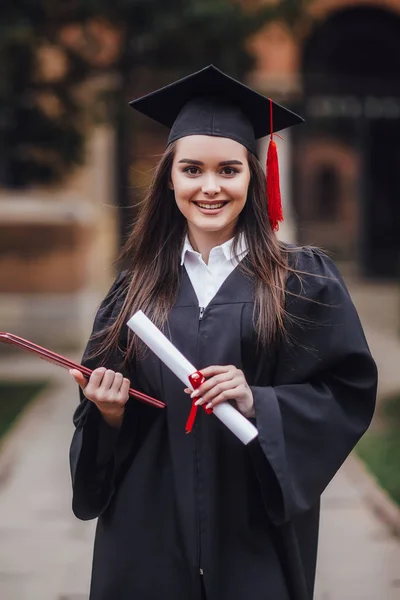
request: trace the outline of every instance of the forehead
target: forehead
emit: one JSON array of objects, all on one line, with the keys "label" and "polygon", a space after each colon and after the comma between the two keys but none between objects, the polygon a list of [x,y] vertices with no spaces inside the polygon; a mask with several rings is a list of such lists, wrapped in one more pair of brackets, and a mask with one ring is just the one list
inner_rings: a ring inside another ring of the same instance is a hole
[{"label": "forehead", "polygon": [[190,158],[204,161],[239,159],[246,160],[248,152],[246,148],[236,141],[229,138],[203,135],[191,135],[179,139],[176,143],[175,159],[178,160],[182,158]]}]

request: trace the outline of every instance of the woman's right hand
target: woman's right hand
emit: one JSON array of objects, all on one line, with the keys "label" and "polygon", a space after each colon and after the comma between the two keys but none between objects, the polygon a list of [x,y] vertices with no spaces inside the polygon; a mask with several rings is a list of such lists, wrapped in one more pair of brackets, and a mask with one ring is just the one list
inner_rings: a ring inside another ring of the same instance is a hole
[{"label": "woman's right hand", "polygon": [[124,378],[122,374],[103,367],[99,367],[92,372],[89,380],[78,370],[72,368],[69,372],[79,386],[80,386],[85,397],[96,405],[104,420],[111,426],[117,428],[121,426],[125,410],[125,405],[129,397],[130,379]]}]

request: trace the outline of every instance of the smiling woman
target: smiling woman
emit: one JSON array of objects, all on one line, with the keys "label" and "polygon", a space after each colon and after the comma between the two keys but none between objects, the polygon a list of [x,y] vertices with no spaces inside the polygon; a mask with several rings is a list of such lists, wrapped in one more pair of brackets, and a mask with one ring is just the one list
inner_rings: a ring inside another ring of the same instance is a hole
[{"label": "smiling woman", "polygon": [[[299,123],[302,119],[210,66],[203,70],[133,102],[131,106],[171,128],[167,145],[122,255],[128,269],[119,275],[100,308],[82,362],[94,371],[88,383],[77,370],[73,374],[81,389],[81,402],[75,413],[76,430],[71,446],[73,510],[80,519],[98,518],[90,600],[201,600],[312,600],[315,571],[320,494],[370,423],[376,395],[376,372],[354,307],[338,271],[328,257],[314,248],[294,248],[279,242],[275,234],[281,210],[271,211],[271,197],[266,197],[266,179],[257,154],[257,139],[274,131]],[[138,309],[145,312],[207,380],[195,392],[184,388],[178,379],[128,331],[126,323]],[[210,411],[226,401],[257,426],[258,436],[245,446]],[[167,408],[163,411],[126,399],[130,380],[139,390],[165,401]],[[191,435],[184,430],[189,414]],[[207,411],[195,411],[201,404]]]},{"label": "smiling woman", "polygon": [[[199,251],[207,262],[211,248],[219,245],[233,238],[238,218],[246,203],[250,178],[247,148],[232,139],[198,135],[180,138],[176,143],[171,173],[170,187],[174,192],[177,205],[187,222],[189,238],[193,247]],[[232,157],[229,161],[225,157]]]}]

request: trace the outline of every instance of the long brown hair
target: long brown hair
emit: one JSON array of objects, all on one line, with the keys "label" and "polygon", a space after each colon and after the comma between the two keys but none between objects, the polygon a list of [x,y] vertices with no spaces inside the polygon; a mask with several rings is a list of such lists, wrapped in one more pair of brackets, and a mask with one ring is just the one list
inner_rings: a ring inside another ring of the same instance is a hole
[{"label": "long brown hair", "polygon": [[[166,149],[155,170],[147,194],[139,206],[138,217],[118,259],[127,266],[127,276],[117,293],[123,298],[122,306],[115,320],[103,331],[97,333],[95,337],[101,340],[94,355],[103,354],[107,356],[118,347],[121,334],[131,316],[138,310],[142,310],[151,317],[155,325],[162,326],[177,297],[180,280],[180,259],[185,236],[187,232],[187,223],[176,204],[173,191],[168,188],[175,151],[174,142]],[[254,286],[254,321],[259,342],[263,346],[276,342],[280,337],[285,335],[285,285],[289,272],[294,272],[288,261],[290,250],[278,240],[272,229],[267,215],[265,175],[257,158],[249,151],[248,159],[251,176],[246,204],[238,219],[233,249],[235,253],[240,233],[245,235],[248,246],[247,260],[241,261],[238,268],[251,279]],[[129,333],[127,349],[125,355],[126,360],[135,356],[141,346],[137,337]]]}]

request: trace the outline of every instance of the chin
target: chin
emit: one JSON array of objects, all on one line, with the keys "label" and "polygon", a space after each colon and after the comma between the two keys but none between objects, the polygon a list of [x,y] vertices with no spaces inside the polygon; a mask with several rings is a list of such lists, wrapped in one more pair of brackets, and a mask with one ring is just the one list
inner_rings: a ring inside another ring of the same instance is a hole
[{"label": "chin", "polygon": [[214,222],[194,220],[190,222],[193,227],[200,231],[209,232],[217,232],[221,230],[225,229],[233,224],[225,219],[215,219]]}]

